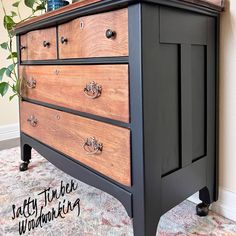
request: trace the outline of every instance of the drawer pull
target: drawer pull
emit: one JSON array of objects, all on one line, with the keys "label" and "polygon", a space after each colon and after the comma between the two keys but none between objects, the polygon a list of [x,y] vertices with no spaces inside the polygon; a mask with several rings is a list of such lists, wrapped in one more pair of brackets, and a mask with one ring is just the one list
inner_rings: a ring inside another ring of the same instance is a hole
[{"label": "drawer pull", "polygon": [[86,151],[88,155],[92,155],[101,153],[103,148],[103,144],[98,142],[96,139],[97,138],[91,137],[93,138],[88,138],[83,145],[84,150]]},{"label": "drawer pull", "polygon": [[26,46],[22,46],[24,45],[20,46],[20,50],[22,50],[26,49]]},{"label": "drawer pull", "polygon": [[65,42],[65,45],[68,41],[68,39],[64,37],[61,37],[61,43],[64,44]]},{"label": "drawer pull", "polygon": [[112,29],[108,29],[106,32],[106,37],[109,39],[114,38],[116,36],[116,32],[111,30]]},{"label": "drawer pull", "polygon": [[35,116],[31,115],[27,120],[28,123],[29,121],[29,123],[32,127],[36,127],[38,122]]},{"label": "drawer pull", "polygon": [[50,42],[46,41],[43,41],[43,45],[46,49],[47,46],[47,48],[50,47]]},{"label": "drawer pull", "polygon": [[86,94],[89,98],[94,99],[100,97],[102,92],[102,86],[98,84],[93,81],[94,82],[90,82],[89,85],[88,83],[84,89],[85,96]]},{"label": "drawer pull", "polygon": [[30,79],[26,81],[26,84],[29,89],[34,89],[36,86],[36,80],[35,80],[32,78],[30,78]]}]

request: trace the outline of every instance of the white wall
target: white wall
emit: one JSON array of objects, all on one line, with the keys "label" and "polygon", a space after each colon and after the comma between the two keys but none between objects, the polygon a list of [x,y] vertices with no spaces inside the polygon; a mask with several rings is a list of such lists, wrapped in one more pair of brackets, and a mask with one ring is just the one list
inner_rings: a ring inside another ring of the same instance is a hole
[{"label": "white wall", "polygon": [[226,12],[222,13],[221,24],[221,33],[220,56],[220,124],[220,185],[225,189],[236,193],[236,0],[230,0],[230,2],[227,2],[227,7]]},{"label": "white wall", "polygon": [[[2,99],[0,96],[0,126],[12,124],[18,122],[18,102],[15,98],[13,102],[9,102],[7,98]],[[6,31],[5,31],[2,23],[3,21],[3,12],[1,6],[0,8],[0,43],[7,41],[7,35]],[[1,50],[0,53],[0,67],[6,66],[9,65],[7,61],[5,60],[8,55],[9,54],[5,51]],[[4,0],[3,1],[4,5],[9,9],[9,7],[12,3],[14,1]]]}]

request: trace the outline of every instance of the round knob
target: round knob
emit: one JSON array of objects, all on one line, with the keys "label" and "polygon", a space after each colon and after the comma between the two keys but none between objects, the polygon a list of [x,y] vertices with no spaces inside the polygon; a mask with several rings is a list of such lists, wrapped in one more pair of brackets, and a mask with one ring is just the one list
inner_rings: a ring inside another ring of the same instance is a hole
[{"label": "round knob", "polygon": [[22,50],[26,49],[26,46],[22,46],[24,45],[20,46],[20,50]]},{"label": "round knob", "polygon": [[61,43],[63,44],[68,42],[68,39],[62,36],[61,39]]},{"label": "round knob", "polygon": [[49,47],[50,46],[50,42],[47,41],[43,41],[43,46],[45,47]]},{"label": "round knob", "polygon": [[111,30],[112,29],[108,29],[106,32],[106,37],[109,39],[114,38],[116,36],[116,32]]}]

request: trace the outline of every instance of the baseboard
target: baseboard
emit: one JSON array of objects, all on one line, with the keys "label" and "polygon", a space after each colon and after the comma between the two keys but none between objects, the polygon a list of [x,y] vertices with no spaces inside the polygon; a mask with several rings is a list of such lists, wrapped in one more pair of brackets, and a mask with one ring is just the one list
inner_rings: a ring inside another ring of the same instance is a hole
[{"label": "baseboard", "polygon": [[18,138],[20,137],[19,125],[17,122],[16,124],[12,124],[3,126],[0,126],[0,141],[4,141],[6,140]]},{"label": "baseboard", "polygon": [[199,199],[199,193],[198,192],[196,193],[187,199],[190,201],[196,204],[202,203],[201,202]]},{"label": "baseboard", "polygon": [[225,217],[232,220],[236,221],[236,193],[234,192],[232,192],[222,188],[220,188],[219,195],[219,200],[215,203],[212,206],[212,210]]},{"label": "baseboard", "polygon": [[[212,204],[211,209],[212,210],[220,215],[224,216],[225,217],[234,221],[236,221],[236,193],[232,192],[222,188],[220,188],[219,193],[219,200],[216,202]],[[188,200],[197,204],[201,202],[199,199],[198,194],[197,192],[196,194],[195,194],[189,198],[188,199]]]}]

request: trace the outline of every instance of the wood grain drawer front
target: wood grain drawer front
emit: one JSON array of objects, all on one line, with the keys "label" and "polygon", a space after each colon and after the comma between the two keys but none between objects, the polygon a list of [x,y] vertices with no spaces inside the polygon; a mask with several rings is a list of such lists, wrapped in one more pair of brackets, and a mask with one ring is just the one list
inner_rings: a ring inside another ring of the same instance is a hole
[{"label": "wood grain drawer front", "polygon": [[27,38],[27,34],[20,36],[20,48],[21,60],[23,61],[27,61],[28,59],[28,52],[27,48],[28,48]]},{"label": "wood grain drawer front", "polygon": [[118,127],[104,123],[81,117],[41,106],[25,102],[21,102],[20,106],[21,122],[21,131],[49,146],[75,159],[99,172],[116,181],[124,185],[130,186],[131,182],[130,177],[130,131],[127,129]]},{"label": "wood grain drawer front", "polygon": [[88,16],[79,18],[63,25],[59,26],[59,56],[61,59],[70,58],[80,58],[101,57],[124,56],[128,56],[128,11],[129,10],[125,9],[115,11]]},{"label": "wood grain drawer front", "polygon": [[30,32],[25,35],[21,36],[20,40],[21,42],[20,49],[21,47],[21,59],[22,61],[29,60],[44,60],[57,59],[57,45],[56,28],[54,27],[55,28],[51,28],[34,31]]},{"label": "wood grain drawer front", "polygon": [[20,66],[20,78],[24,81],[22,85],[22,93],[23,97],[76,110],[128,123],[129,121],[129,99],[128,76],[128,65],[85,65],[79,66],[76,65],[72,66]]}]

